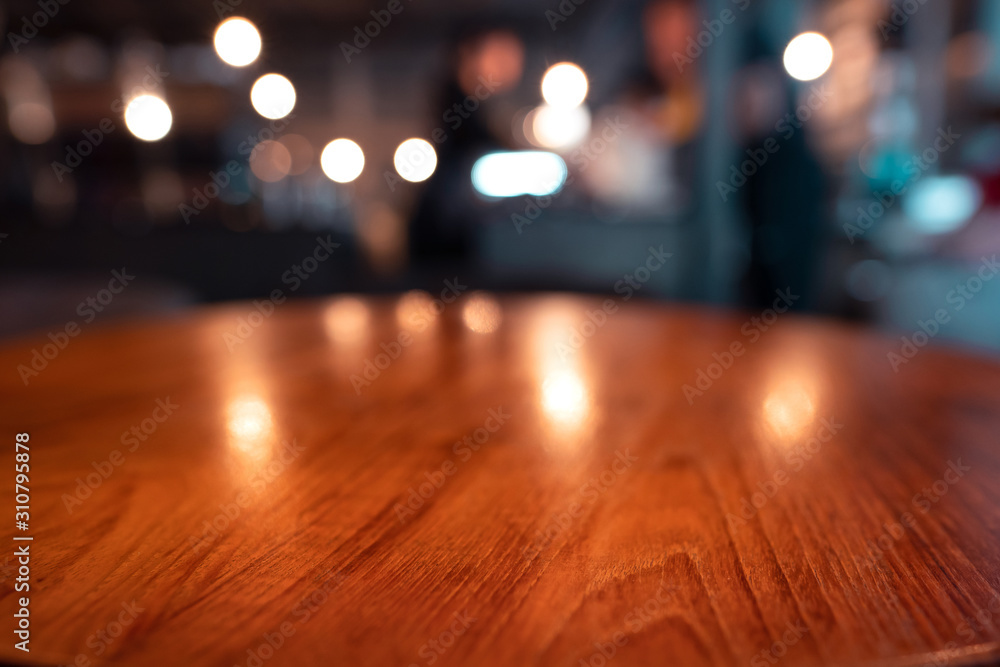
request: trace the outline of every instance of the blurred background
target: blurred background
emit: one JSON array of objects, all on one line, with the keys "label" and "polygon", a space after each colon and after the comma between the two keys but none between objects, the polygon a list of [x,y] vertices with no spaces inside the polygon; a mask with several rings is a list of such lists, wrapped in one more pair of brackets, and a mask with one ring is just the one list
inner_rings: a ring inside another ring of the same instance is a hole
[{"label": "blurred background", "polygon": [[[265,297],[278,287],[290,296],[440,290],[445,279],[492,291],[563,290],[614,295],[655,248],[672,255],[637,291],[641,297],[761,310],[786,288],[798,296],[794,308],[908,333],[943,308],[951,315],[938,338],[982,349],[1000,351],[1000,285],[988,260],[1000,251],[1000,3],[982,0],[503,0],[182,1],[162,4],[127,0],[20,0],[0,5],[4,42],[0,65],[0,336],[63,325],[123,267],[136,278],[99,313],[104,318],[181,309],[196,303]],[[316,239],[339,245],[326,259]]]}]

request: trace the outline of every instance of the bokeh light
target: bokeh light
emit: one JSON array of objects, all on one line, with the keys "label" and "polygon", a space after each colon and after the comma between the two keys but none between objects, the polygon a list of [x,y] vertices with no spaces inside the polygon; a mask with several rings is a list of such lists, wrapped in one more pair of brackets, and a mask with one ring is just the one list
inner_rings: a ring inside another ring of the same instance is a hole
[{"label": "bokeh light", "polygon": [[291,166],[288,173],[292,175],[298,175],[303,173],[311,166],[315,156],[315,151],[310,141],[303,136],[298,134],[286,134],[278,140],[288,151],[291,157]]},{"label": "bokeh light", "polygon": [[554,422],[562,426],[569,426],[578,424],[586,415],[589,409],[589,396],[585,385],[580,375],[575,370],[566,368],[554,371],[543,381],[541,389],[541,405],[546,415]]},{"label": "bokeh light", "polygon": [[371,315],[365,302],[354,296],[344,296],[338,298],[325,309],[324,316],[324,324],[327,334],[335,343],[353,345],[363,342],[369,334],[369,326]]},{"label": "bokeh light", "polygon": [[251,170],[257,178],[265,182],[278,182],[289,174],[292,164],[292,156],[286,147],[281,142],[270,140],[266,140],[257,144],[252,151],[249,159]]},{"label": "bokeh light", "polygon": [[588,135],[591,125],[591,115],[586,106],[566,107],[556,107],[548,105],[542,105],[531,112],[526,120],[526,135],[532,143],[542,148],[559,149],[568,149],[579,145]]},{"label": "bokeh light", "polygon": [[830,68],[834,55],[832,46],[827,38],[817,32],[806,32],[797,36],[790,41],[785,50],[783,60],[784,67],[790,76],[801,81],[809,81],[819,78]]},{"label": "bokeh light", "polygon": [[129,102],[125,110],[124,117],[126,126],[133,135],[144,141],[156,141],[164,137],[169,131],[172,125],[172,115],[169,107],[164,100],[156,96],[147,94],[138,96]]},{"label": "bokeh light", "polygon": [[463,321],[470,330],[477,333],[485,334],[495,332],[502,322],[502,308],[495,298],[485,293],[479,292],[471,294],[463,308],[462,315]]},{"label": "bokeh light", "polygon": [[401,177],[410,182],[420,182],[429,178],[436,169],[437,161],[437,155],[432,145],[424,139],[412,138],[401,143],[397,148],[394,155],[394,166]]},{"label": "bokeh light", "polygon": [[763,406],[765,421],[775,435],[782,441],[792,441],[800,437],[814,421],[816,410],[814,397],[807,386],[793,381],[783,381],[771,389],[765,398]]},{"label": "bokeh light", "polygon": [[234,448],[253,459],[266,459],[270,453],[269,441],[272,437],[274,422],[270,408],[264,399],[257,395],[242,395],[231,400],[226,407],[226,423],[230,444]]},{"label": "bokeh light", "polygon": [[942,234],[954,231],[962,227],[976,212],[983,202],[983,193],[977,182],[968,177],[960,175],[927,177],[916,183],[903,201],[904,212],[911,223],[918,231],[927,234]]},{"label": "bokeh light", "polygon": [[222,60],[228,64],[237,67],[242,67],[253,63],[259,55],[261,50],[261,37],[255,26],[249,21],[243,18],[233,17],[222,22],[218,27],[214,36],[214,46],[217,53]]},{"label": "bokeh light", "polygon": [[408,330],[416,328],[416,323],[435,323],[439,314],[434,308],[434,300],[429,293],[422,290],[411,290],[400,297],[396,306],[395,313],[398,326]]},{"label": "bokeh light", "polygon": [[271,72],[259,78],[254,84],[251,90],[251,102],[255,110],[262,116],[269,119],[279,119],[288,115],[294,107],[296,102],[296,93],[293,85],[286,77]]},{"label": "bokeh light", "polygon": [[481,91],[483,81],[488,80],[494,91],[505,91],[514,87],[520,80],[523,72],[524,58],[524,45],[519,36],[507,30],[496,30],[485,35],[473,43],[464,45],[459,54],[458,79],[464,93],[475,96],[477,89]]},{"label": "bokeh light", "polygon": [[34,102],[25,102],[16,105],[11,108],[8,115],[9,126],[13,136],[23,143],[36,145],[44,143],[52,137],[55,131],[55,120],[50,107],[45,104]]},{"label": "bokeh light", "polygon": [[588,83],[586,75],[580,67],[571,63],[559,63],[549,68],[543,76],[541,87],[542,96],[549,105],[560,107],[574,107],[583,103],[588,91]]},{"label": "bokeh light", "polygon": [[321,168],[328,178],[339,183],[348,183],[353,181],[362,173],[365,162],[364,154],[360,146],[350,139],[341,138],[330,142],[321,153],[320,162]]}]

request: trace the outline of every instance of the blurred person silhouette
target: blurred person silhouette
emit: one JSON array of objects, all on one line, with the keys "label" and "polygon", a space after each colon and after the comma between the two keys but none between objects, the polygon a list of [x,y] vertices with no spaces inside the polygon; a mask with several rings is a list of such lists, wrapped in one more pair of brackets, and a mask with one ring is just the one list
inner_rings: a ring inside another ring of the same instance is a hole
[{"label": "blurred person silhouette", "polygon": [[684,52],[686,36],[697,24],[697,6],[689,0],[655,0],[641,8],[642,52],[640,61],[625,82],[614,103],[597,111],[591,136],[600,137],[605,128],[623,125],[626,130],[616,134],[581,173],[590,193],[602,204],[623,212],[618,218],[637,213],[641,219],[666,218],[692,214],[691,207],[698,202],[694,194],[699,135],[702,126],[704,101],[700,77],[695,65],[678,67],[675,54]]},{"label": "blurred person silhouette", "polygon": [[[789,290],[798,297],[792,307],[798,310],[815,308],[817,293],[816,279],[820,273],[821,247],[824,224],[826,185],[824,173],[808,140],[807,120],[795,115],[802,106],[796,96],[794,85],[777,64],[769,62],[743,67],[733,80],[733,124],[741,151],[733,163],[747,181],[733,192],[717,184],[730,201],[738,202],[745,216],[749,237],[748,263],[740,284],[740,297],[744,306],[755,309],[771,307],[778,290]],[[730,185],[741,182],[731,169],[720,182]],[[756,167],[741,169],[748,160]]]},{"label": "blurred person silhouette", "polygon": [[468,260],[473,248],[477,218],[481,213],[479,201],[471,186],[471,172],[475,161],[485,153],[510,147],[509,114],[497,109],[492,96],[514,88],[520,81],[523,69],[524,47],[519,37],[507,28],[463,28],[450,50],[448,62],[453,63],[435,109],[441,109],[440,116],[435,117],[431,136],[438,158],[437,168],[426,184],[409,227],[410,253],[414,261],[462,263]]}]

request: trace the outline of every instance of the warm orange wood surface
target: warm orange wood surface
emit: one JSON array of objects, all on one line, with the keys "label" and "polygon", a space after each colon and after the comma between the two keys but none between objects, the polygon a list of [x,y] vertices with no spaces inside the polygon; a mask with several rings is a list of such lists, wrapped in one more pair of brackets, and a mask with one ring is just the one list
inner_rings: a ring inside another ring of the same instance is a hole
[{"label": "warm orange wood surface", "polygon": [[[15,369],[46,341],[45,334],[0,347],[4,489],[0,502],[11,514],[0,530],[2,661],[37,664],[222,665],[855,665],[992,664],[1000,653],[1000,365],[928,347],[894,373],[885,356],[900,342],[837,324],[784,315],[755,341],[740,331],[750,315],[627,302],[581,340],[571,338],[603,300],[556,296],[491,300],[466,296],[434,319],[414,297],[285,303],[230,352],[225,335],[254,310],[249,303],[208,309],[178,319],[86,329],[25,388]],[[14,435],[31,437],[31,654],[13,649],[13,506]],[[702,395],[686,399],[683,389],[738,341],[745,349]],[[395,353],[399,356],[357,391],[352,381],[384,347]]]}]

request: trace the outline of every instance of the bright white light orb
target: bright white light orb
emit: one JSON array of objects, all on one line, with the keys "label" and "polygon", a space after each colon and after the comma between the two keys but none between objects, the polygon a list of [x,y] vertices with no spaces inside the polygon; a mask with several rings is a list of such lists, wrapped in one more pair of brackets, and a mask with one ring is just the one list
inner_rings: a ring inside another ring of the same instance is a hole
[{"label": "bright white light orb", "polygon": [[144,141],[156,141],[164,137],[169,131],[172,125],[172,115],[169,107],[164,100],[153,95],[140,95],[129,102],[125,110],[124,117],[126,126],[133,135]]},{"label": "bright white light orb", "polygon": [[400,143],[394,155],[394,166],[401,177],[410,182],[421,182],[427,179],[434,173],[437,163],[436,153],[432,145],[424,139],[412,138]]},{"label": "bright white light orb", "polygon": [[549,68],[543,77],[541,85],[542,96],[548,104],[557,107],[574,107],[583,103],[588,91],[588,83],[586,75],[580,67],[571,63],[559,63]]},{"label": "bright white light orb", "polygon": [[294,87],[290,81],[282,75],[271,73],[260,77],[254,84],[251,90],[251,102],[255,110],[262,116],[269,119],[279,119],[288,115],[294,107],[296,102],[296,95]]},{"label": "bright white light orb", "polygon": [[262,44],[260,35],[254,24],[243,18],[233,17],[222,22],[216,30],[214,37],[214,46],[217,53],[222,60],[231,66],[242,67],[250,64],[256,60],[260,53]]},{"label": "bright white light orb", "polygon": [[481,194],[490,197],[513,197],[525,195],[546,196],[559,191],[564,184],[568,173],[565,162],[556,154],[542,151],[493,152],[480,158],[474,165],[472,172],[473,187]]},{"label": "bright white light orb", "polygon": [[834,54],[832,46],[827,38],[817,32],[806,32],[797,36],[790,41],[784,52],[783,63],[786,70],[793,78],[802,81],[810,81],[818,78],[824,74],[832,64]]},{"label": "bright white light orb", "polygon": [[544,148],[557,149],[568,149],[578,145],[587,137],[591,127],[591,114],[585,105],[573,107],[557,107],[549,105],[542,105],[531,112],[531,135],[532,143]]},{"label": "bright white light orb", "polygon": [[348,183],[353,181],[362,173],[365,162],[364,154],[360,146],[355,142],[349,139],[342,138],[329,142],[321,153],[320,164],[325,175],[332,180],[339,183]]}]

